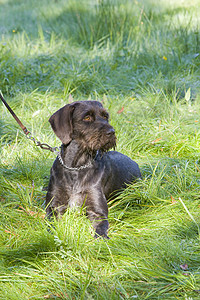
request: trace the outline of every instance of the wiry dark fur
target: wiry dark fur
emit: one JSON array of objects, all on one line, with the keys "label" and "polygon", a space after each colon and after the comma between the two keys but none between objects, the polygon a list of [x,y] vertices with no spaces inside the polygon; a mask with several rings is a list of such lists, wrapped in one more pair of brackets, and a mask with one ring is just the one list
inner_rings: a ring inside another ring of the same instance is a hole
[{"label": "wiry dark fur", "polygon": [[107,199],[117,191],[125,187],[126,183],[129,183],[136,179],[142,177],[138,165],[128,157],[116,151],[107,151],[111,148],[115,147],[116,143],[115,131],[108,121],[109,115],[100,102],[96,101],[79,101],[65,106],[52,115],[49,120],[52,127],[55,133],[62,141],[61,152],[62,159],[65,165],[71,168],[76,168],[91,163],[91,166],[79,170],[75,169],[73,170],[65,168],[60,162],[57,157],[51,169],[51,173],[46,200],[46,212],[48,217],[61,215],[66,211],[67,207],[85,205],[87,214],[93,225],[97,236],[107,237],[108,223],[108,214]]}]

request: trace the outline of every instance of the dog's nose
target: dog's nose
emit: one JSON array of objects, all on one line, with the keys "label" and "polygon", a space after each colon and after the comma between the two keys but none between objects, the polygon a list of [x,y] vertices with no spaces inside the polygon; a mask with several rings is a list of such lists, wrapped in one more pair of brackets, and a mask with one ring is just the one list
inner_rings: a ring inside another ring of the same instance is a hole
[{"label": "dog's nose", "polygon": [[108,137],[109,136],[116,134],[115,133],[115,132],[114,128],[109,128],[106,133]]}]

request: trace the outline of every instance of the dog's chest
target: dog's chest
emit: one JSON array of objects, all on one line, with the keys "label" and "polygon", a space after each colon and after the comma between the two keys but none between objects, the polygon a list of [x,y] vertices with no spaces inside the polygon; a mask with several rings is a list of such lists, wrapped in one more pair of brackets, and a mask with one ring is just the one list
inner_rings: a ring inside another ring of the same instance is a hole
[{"label": "dog's chest", "polygon": [[65,190],[67,199],[67,205],[70,207],[82,206],[84,203],[86,199],[88,182],[87,181],[87,172],[84,173],[86,174],[82,174],[79,172],[75,172],[71,173],[67,172],[65,174],[65,180],[66,184],[63,186]]},{"label": "dog's chest", "polygon": [[93,170],[89,169],[91,170],[86,170],[79,172],[65,172],[65,183],[63,186],[66,192],[67,201],[67,205],[70,207],[81,206],[85,203],[90,193],[98,188],[96,187],[101,185],[102,175],[102,171],[96,170],[97,169]]},{"label": "dog's chest", "polygon": [[68,201],[68,207],[79,207],[83,205],[84,204],[83,195],[81,192],[79,193],[72,193],[69,198]]}]

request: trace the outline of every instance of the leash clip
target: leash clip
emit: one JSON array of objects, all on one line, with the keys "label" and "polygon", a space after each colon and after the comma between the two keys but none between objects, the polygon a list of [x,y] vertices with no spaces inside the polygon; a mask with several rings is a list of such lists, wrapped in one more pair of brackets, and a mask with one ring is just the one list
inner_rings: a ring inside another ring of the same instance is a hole
[{"label": "leash clip", "polygon": [[27,139],[31,140],[32,141],[33,141],[36,146],[42,148],[40,149],[48,150],[52,152],[58,152],[59,150],[59,148],[57,147],[52,147],[46,143],[42,143],[39,141],[35,139],[31,133],[31,132],[28,131],[26,134]]}]

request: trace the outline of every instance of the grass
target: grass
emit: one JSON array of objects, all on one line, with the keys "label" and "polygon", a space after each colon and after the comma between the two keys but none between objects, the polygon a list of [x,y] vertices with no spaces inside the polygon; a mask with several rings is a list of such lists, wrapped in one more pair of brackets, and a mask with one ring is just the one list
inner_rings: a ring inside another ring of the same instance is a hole
[{"label": "grass", "polygon": [[0,0],[0,27],[1,31],[0,46],[0,88],[12,108],[36,138],[53,146],[59,146],[59,142],[49,127],[48,117],[59,108],[70,101],[91,99],[103,101],[111,116],[111,123],[115,127],[118,139],[117,149],[138,162],[144,177],[141,181],[131,185],[120,195],[109,203],[110,240],[93,240],[93,228],[85,215],[84,211],[68,210],[61,221],[55,223],[55,227],[50,234],[47,229],[49,225],[44,216],[45,187],[48,181],[50,168],[56,155],[38,148],[25,137],[5,107],[0,105],[0,149],[1,155],[0,170],[0,299],[186,299],[199,299],[200,287],[199,199],[200,191],[200,122],[199,118],[200,100],[200,41],[199,0],[187,1],[167,1],[144,0],[140,1],[120,0],[79,1],[75,0],[43,1],[16,1]]}]

